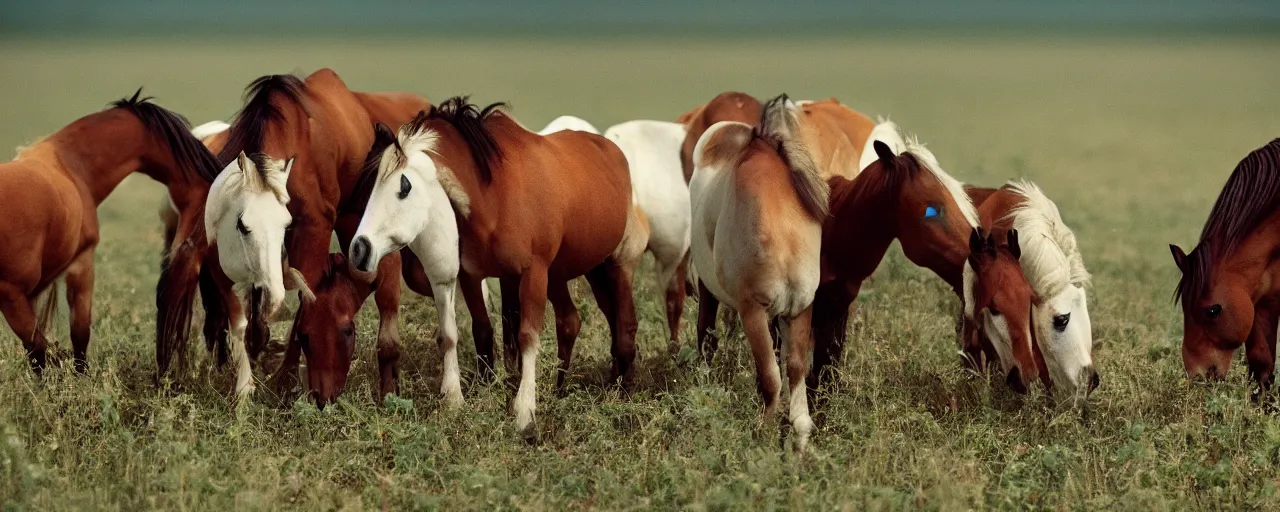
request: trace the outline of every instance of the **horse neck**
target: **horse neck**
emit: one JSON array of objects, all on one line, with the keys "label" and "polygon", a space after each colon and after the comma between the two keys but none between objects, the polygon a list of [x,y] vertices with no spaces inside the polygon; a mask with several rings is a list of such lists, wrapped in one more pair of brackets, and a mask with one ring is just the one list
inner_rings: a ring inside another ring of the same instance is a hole
[{"label": "horse neck", "polygon": [[1225,268],[1241,275],[1247,283],[1257,283],[1251,297],[1256,302],[1264,298],[1273,299],[1280,299],[1280,212],[1277,212],[1261,223],[1240,245],[1223,264]]},{"label": "horse neck", "polygon": [[158,141],[135,115],[122,109],[110,109],[78,120],[46,139],[44,143],[54,145],[58,161],[56,166],[80,182],[96,204],[100,204],[126,177],[135,172],[140,172],[166,185],[186,182],[187,180],[163,141]]},{"label": "horse neck", "polygon": [[[455,211],[458,215],[460,225],[468,225],[485,229],[496,229],[496,213],[502,206],[502,200],[498,195],[497,177],[490,183],[483,182],[473,155],[459,133],[448,123],[438,121],[428,126],[438,134],[435,155],[432,155],[438,166],[444,166],[450,171],[456,184],[467,197],[469,213],[464,219],[461,212]],[[501,164],[495,165],[490,168],[494,175],[501,174]],[[511,154],[504,157],[510,158]]]},{"label": "horse neck", "polygon": [[824,223],[822,247],[824,268],[833,273],[837,279],[853,282],[860,282],[870,276],[878,266],[897,234],[895,222],[882,222],[886,218],[893,218],[893,210],[896,206],[894,191],[887,187],[880,187],[883,175],[876,170],[861,173],[857,179],[849,180],[842,177],[833,177],[828,181],[831,190],[830,201],[830,215]]}]

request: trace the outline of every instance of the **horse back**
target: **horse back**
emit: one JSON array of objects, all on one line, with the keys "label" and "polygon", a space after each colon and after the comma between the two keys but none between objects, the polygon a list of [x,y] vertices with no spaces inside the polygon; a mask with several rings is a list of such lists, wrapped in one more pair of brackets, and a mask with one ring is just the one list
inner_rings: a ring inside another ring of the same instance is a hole
[{"label": "horse back", "polygon": [[837,175],[852,179],[859,173],[859,163],[863,149],[875,125],[872,119],[841,104],[833,98],[826,100],[802,103],[799,112],[802,140],[815,158],[824,179]]},{"label": "horse back", "polygon": [[686,182],[690,179],[694,170],[693,165],[692,154],[698,141],[706,130],[716,123],[723,121],[737,121],[753,127],[759,123],[763,108],[760,102],[750,95],[739,92],[726,92],[717,96],[700,109],[691,112],[691,119],[684,123],[688,129],[681,150],[681,160]]}]

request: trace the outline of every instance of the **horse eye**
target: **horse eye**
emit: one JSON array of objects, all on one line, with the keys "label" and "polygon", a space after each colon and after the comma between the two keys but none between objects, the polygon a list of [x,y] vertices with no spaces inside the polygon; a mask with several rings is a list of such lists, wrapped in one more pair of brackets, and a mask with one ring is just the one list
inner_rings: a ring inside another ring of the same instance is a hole
[{"label": "horse eye", "polygon": [[242,219],[237,218],[237,230],[243,235],[248,236],[249,232],[248,228],[244,225]]},{"label": "horse eye", "polygon": [[1205,309],[1205,314],[1209,320],[1214,320],[1219,317],[1222,311],[1222,306],[1219,304],[1215,304]]},{"label": "horse eye", "polygon": [[924,218],[930,218],[938,216],[939,212],[934,206],[930,205],[925,207],[924,214]]},{"label": "horse eye", "polygon": [[349,326],[342,329],[342,333],[345,337],[349,338],[355,336],[355,330],[353,326]]},{"label": "horse eye", "polygon": [[1069,323],[1070,319],[1070,313],[1059,315],[1053,316],[1053,326],[1056,332],[1064,332]]},{"label": "horse eye", "polygon": [[401,187],[397,197],[400,199],[405,199],[411,190],[411,184],[405,175],[401,174]]}]

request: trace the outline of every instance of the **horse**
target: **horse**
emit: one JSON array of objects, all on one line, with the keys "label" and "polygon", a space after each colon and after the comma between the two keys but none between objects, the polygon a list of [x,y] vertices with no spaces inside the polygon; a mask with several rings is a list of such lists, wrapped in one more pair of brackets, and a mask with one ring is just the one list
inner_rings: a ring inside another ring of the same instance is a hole
[{"label": "horse", "polygon": [[[961,183],[943,170],[936,157],[915,138],[906,136],[894,122],[886,121],[873,127],[859,161],[866,165],[853,180],[836,175],[827,181],[831,189],[830,215],[823,224],[822,257],[822,281],[815,295],[813,308],[814,358],[808,381],[810,390],[815,391],[834,376],[827,368],[839,361],[847,334],[848,317],[862,284],[874,272],[893,240],[898,239],[905,256],[916,265],[929,269],[946,281],[961,300],[966,300],[964,273],[973,271],[969,257],[973,230],[981,225],[977,211]],[[1026,389],[1027,378],[1039,374],[1035,359],[1022,352],[1012,363],[1019,371],[1009,372],[1013,389]],[[1017,307],[1001,313],[1009,317],[1020,317],[1019,324],[1029,323],[1030,310]],[[992,259],[990,265],[1016,265],[1016,261]],[[992,293],[996,297],[1013,296],[1005,293]]]},{"label": "horse", "polygon": [[[290,266],[299,270],[308,288],[314,288],[328,263],[328,245],[335,230],[341,242],[352,233],[359,218],[338,218],[339,205],[346,200],[360,175],[364,158],[373,140],[374,122],[402,123],[430,104],[424,97],[408,93],[366,93],[351,91],[335,72],[322,68],[304,79],[291,75],[268,75],[255,80],[247,88],[245,105],[226,130],[205,140],[225,165],[243,152],[260,165],[282,166],[287,159],[295,158],[287,184],[292,227],[284,242]],[[217,251],[211,251],[209,242],[180,225],[157,287],[157,376],[167,374],[173,355],[182,351],[188,338],[192,302],[198,285],[206,305],[205,336],[210,347],[224,344],[229,319],[238,315],[226,307],[237,302]],[[400,293],[399,284],[386,279],[375,295],[382,320],[378,338],[385,365],[394,374],[398,342],[396,319]],[[256,358],[266,337],[266,323],[255,292],[249,308],[251,334],[246,339],[249,358]],[[301,348],[291,336],[284,361],[276,374],[278,392],[285,393],[291,388]],[[384,261],[379,270],[398,276],[400,260],[397,255]],[[240,254],[249,260],[276,256]],[[179,204],[179,211],[188,214],[188,209]]]},{"label": "horse", "polygon": [[694,150],[695,169],[690,185],[693,219],[691,257],[699,278],[698,332],[705,334],[712,329],[720,302],[739,311],[756,365],[757,387],[763,398],[765,421],[774,417],[782,384],[769,327],[770,319],[779,317],[788,323],[784,342],[790,397],[788,420],[796,432],[796,449],[805,449],[813,426],[804,389],[812,345],[810,321],[812,297],[819,283],[822,221],[827,216],[828,188],[798,135],[798,120],[785,93],[764,104],[758,129],[740,122],[718,122],[705,131]]},{"label": "horse", "polygon": [[[95,249],[100,238],[96,207],[130,174],[140,172],[166,185],[176,204],[201,209],[194,192],[208,187],[220,170],[213,156],[190,133],[186,119],[143,98],[140,89],[132,97],[115,101],[105,110],[85,116],[19,151],[14,160],[0,165],[0,196],[5,197],[6,221],[0,229],[0,245],[6,248],[0,259],[0,311],[23,344],[32,370],[40,376],[48,361],[48,330],[56,307],[58,280],[65,281],[70,317],[70,333],[76,371],[87,372],[87,351],[91,338]],[[197,219],[189,215],[184,220],[189,226]]]},{"label": "horse", "polygon": [[694,169],[692,155],[696,144],[707,129],[714,124],[721,121],[735,121],[754,126],[760,121],[763,106],[757,99],[745,93],[729,91],[719,94],[710,101],[683,114],[676,121],[685,127],[686,135],[681,146],[680,155],[684,178],[687,184],[690,180]]},{"label": "horse", "polygon": [[1244,345],[1249,377],[1258,386],[1252,392],[1253,399],[1258,399],[1271,388],[1274,381],[1277,327],[1280,316],[1280,287],[1274,255],[1280,254],[1280,167],[1280,137],[1250,153],[1236,165],[1219,195],[1202,230],[1199,243],[1189,254],[1171,243],[1170,250],[1181,275],[1173,298],[1182,306],[1184,331],[1181,351],[1185,370],[1189,378],[1225,379],[1234,351]]},{"label": "horse", "polygon": [[866,144],[876,124],[871,118],[840,103],[835,97],[826,100],[797,102],[797,115],[800,119],[800,135],[822,173],[824,180],[838,175],[848,179],[854,178],[862,168],[860,164]]},{"label": "horse", "polygon": [[[358,236],[351,241],[351,262],[356,271],[367,271],[379,257],[417,240],[413,226],[423,226],[431,210],[424,205],[442,200],[424,180],[437,179],[458,222],[461,267],[458,280],[466,297],[479,297],[482,277],[499,277],[502,289],[505,362],[514,371],[519,350],[519,384],[512,405],[518,431],[527,439],[535,438],[536,360],[546,304],[549,298],[555,311],[561,369],[557,385],[562,387],[581,322],[567,287],[568,281],[585,274],[601,309],[610,324],[614,369],[626,390],[633,375],[636,323],[631,287],[632,257],[637,219],[631,204],[632,192],[625,154],[605,137],[568,129],[544,137],[523,128],[497,103],[481,108],[458,96],[419,116],[401,128],[395,144],[384,151]],[[480,361],[492,360],[492,330],[474,332]],[[466,299],[474,317],[476,300]],[[446,246],[432,250],[455,250]]]},{"label": "horse", "polygon": [[[1011,181],[976,200],[982,222],[998,238],[1005,233],[1016,233],[1021,247],[1019,263],[1036,299],[1033,303],[1030,335],[1037,358],[1045,363],[1040,379],[1049,389],[1074,396],[1084,393],[1085,397],[1100,385],[1101,379],[1093,364],[1091,324],[1085,288],[1091,280],[1073,233],[1063,220],[1055,203],[1047,197],[1039,187],[1029,180]],[[984,325],[984,334],[997,350],[1008,351],[1011,344],[1010,326],[987,314],[979,323]],[[971,354],[976,353],[973,346],[965,348]]]},{"label": "horse", "polygon": [[598,135],[599,131],[590,123],[580,118],[574,116],[564,115],[554,119],[538,132],[539,135],[549,135],[558,131],[569,130],[581,131]]},{"label": "horse", "polygon": [[[1026,393],[1031,379],[1047,376],[1042,359],[1033,338],[1031,322],[1032,311],[1040,302],[1018,263],[1022,253],[1017,230],[1008,230],[1004,234],[1008,244],[1001,246],[995,233],[989,233],[984,237],[984,228],[975,227],[970,238],[970,251],[965,267],[960,331],[962,347],[968,363],[977,371],[985,369],[989,363],[999,363],[1009,386],[1019,393]],[[1033,361],[1028,365],[1019,365],[1018,361]],[[1000,335],[988,337],[992,332]]]}]

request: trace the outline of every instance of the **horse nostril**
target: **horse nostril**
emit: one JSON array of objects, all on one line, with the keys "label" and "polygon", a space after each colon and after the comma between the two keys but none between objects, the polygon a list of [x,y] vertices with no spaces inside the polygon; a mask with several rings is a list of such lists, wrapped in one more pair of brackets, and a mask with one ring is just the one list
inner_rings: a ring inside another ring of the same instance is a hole
[{"label": "horse nostril", "polygon": [[1022,378],[1019,368],[1015,367],[1009,371],[1007,378],[1007,383],[1014,391],[1020,394],[1024,394],[1027,393],[1027,388]]},{"label": "horse nostril", "polygon": [[354,240],[351,247],[351,252],[352,260],[356,268],[364,272],[369,271],[371,254],[372,250],[371,245],[367,237],[361,236]]}]

